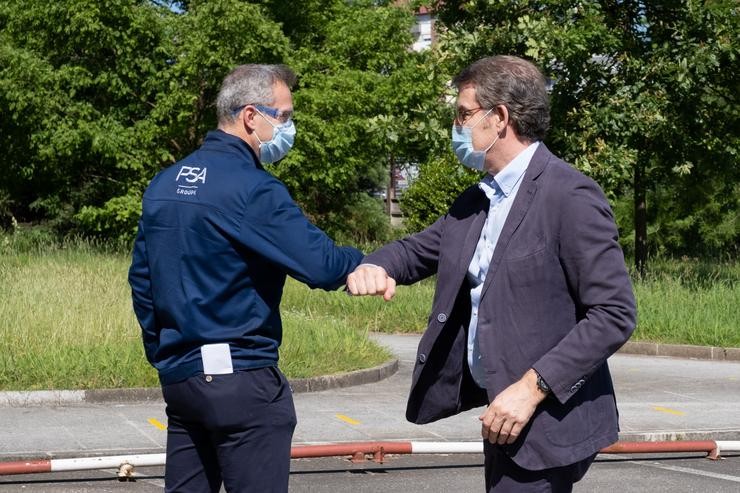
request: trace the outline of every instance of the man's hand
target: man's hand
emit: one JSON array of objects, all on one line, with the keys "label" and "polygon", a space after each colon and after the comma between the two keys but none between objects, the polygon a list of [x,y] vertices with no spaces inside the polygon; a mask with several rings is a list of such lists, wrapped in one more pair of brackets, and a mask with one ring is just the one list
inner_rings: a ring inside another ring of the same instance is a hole
[{"label": "man's hand", "polygon": [[482,437],[489,440],[493,444],[511,444],[518,438],[522,430],[530,420],[537,406],[547,395],[537,388],[537,375],[534,370],[529,369],[522,378],[499,393],[483,414],[479,418],[482,422]]},{"label": "man's hand", "polygon": [[386,271],[381,267],[370,264],[361,264],[347,277],[347,288],[352,295],[382,295],[385,301],[389,301],[394,296],[396,284],[395,280],[387,275]]}]

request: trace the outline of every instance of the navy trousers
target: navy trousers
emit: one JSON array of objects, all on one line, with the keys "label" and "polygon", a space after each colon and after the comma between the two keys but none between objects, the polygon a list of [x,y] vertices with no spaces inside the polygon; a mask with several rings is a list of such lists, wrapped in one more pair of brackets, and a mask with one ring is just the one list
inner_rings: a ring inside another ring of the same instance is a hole
[{"label": "navy trousers", "polygon": [[165,473],[165,492],[218,493],[222,482],[227,492],[265,492],[284,493],[288,491],[291,440],[296,423],[296,415],[291,391],[286,378],[275,366],[221,375],[198,375],[178,383],[162,387],[168,419],[167,453]]},{"label": "navy trousers", "polygon": [[486,439],[484,443],[486,493],[571,493],[574,484],[582,479],[596,456],[595,455],[571,465],[537,471],[527,470],[517,465],[499,446],[493,445]]}]

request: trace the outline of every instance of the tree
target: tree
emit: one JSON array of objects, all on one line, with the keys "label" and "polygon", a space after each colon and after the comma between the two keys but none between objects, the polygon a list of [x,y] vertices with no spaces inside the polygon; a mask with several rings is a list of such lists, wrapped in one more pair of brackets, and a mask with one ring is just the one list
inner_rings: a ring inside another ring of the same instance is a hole
[{"label": "tree", "polygon": [[[649,252],[702,253],[733,250],[740,237],[737,220],[738,160],[739,143],[738,68],[739,7],[736,2],[596,1],[567,2],[563,0],[536,1],[522,0],[514,2],[434,2],[443,28],[439,51],[440,63],[451,75],[479,57],[495,54],[514,54],[533,60],[554,83],[552,93],[553,128],[547,142],[554,150],[598,181],[612,200],[630,195],[634,201],[633,224],[619,224],[626,237],[633,236],[637,267],[643,269]],[[648,220],[653,233],[648,237]]]},{"label": "tree", "polygon": [[[245,4],[236,0],[219,0],[213,1],[188,2],[186,11],[177,13],[167,10],[159,53],[166,66],[148,82],[157,89],[149,102],[150,110],[147,115],[135,124],[150,129],[150,142],[130,142],[134,145],[144,145],[145,159],[129,169],[128,181],[120,193],[109,198],[101,205],[85,204],[76,217],[88,231],[92,230],[109,236],[119,234],[129,237],[134,233],[140,210],[141,195],[149,180],[164,167],[187,155],[198,147],[207,131],[216,127],[215,101],[219,86],[225,75],[235,66],[245,62],[280,63],[286,55],[288,44],[278,25],[270,20],[259,6]],[[244,42],[245,33],[249,34],[250,42]]]},{"label": "tree", "polygon": [[0,108],[4,116],[0,128],[0,142],[4,151],[3,174],[9,178],[2,183],[0,193],[10,198],[12,213],[22,221],[45,217],[69,223],[82,204],[104,201],[126,187],[128,170],[140,168],[149,151],[145,145],[151,141],[151,128],[143,120],[149,112],[148,104],[154,92],[151,82],[166,63],[155,56],[161,41],[163,13],[149,5],[126,0],[47,2],[10,0],[0,5]]},{"label": "tree", "polygon": [[285,160],[270,169],[285,182],[310,216],[323,228],[338,237],[359,236],[365,240],[383,239],[383,227],[375,234],[362,224],[362,218],[372,219],[372,224],[384,224],[377,219],[382,212],[379,206],[373,208],[366,195],[384,186],[391,166],[419,162],[439,140],[429,138],[428,126],[424,128],[428,106],[435,105],[440,84],[430,69],[428,55],[411,52],[412,38],[410,30],[413,20],[411,11],[390,5],[380,6],[373,2],[350,2],[337,0],[328,2],[304,2],[299,10],[280,1],[264,2],[291,38],[294,50],[288,61],[298,71],[299,83],[294,95],[298,133],[295,148]]},{"label": "tree", "polygon": [[294,96],[298,133],[294,151],[270,170],[284,180],[302,207],[318,224],[344,239],[378,239],[384,236],[381,205],[368,195],[384,184],[390,155],[400,163],[420,161],[437,142],[428,138],[434,126],[424,126],[425,107],[437,92],[437,81],[428,73],[427,56],[411,52],[411,11],[371,1],[304,1],[300,7],[281,1],[246,2],[237,0],[146,1],[142,0],[66,0],[54,3],[10,1],[0,4],[0,112],[10,116],[0,123],[0,141],[7,149],[3,163],[10,178],[0,186],[0,206],[20,220],[53,220],[63,230],[130,239],[139,214],[141,194],[155,173],[196,149],[207,130],[215,126],[214,102],[220,82],[230,69],[241,63],[289,63],[300,76]]},{"label": "tree", "polygon": [[[3,163],[12,178],[4,192],[17,215],[26,220],[49,218],[69,229],[106,236],[132,236],[140,210],[141,192],[156,172],[195,149],[206,130],[215,126],[214,98],[223,77],[235,64],[256,60],[268,63],[283,60],[288,44],[278,25],[264,16],[261,8],[234,0],[188,3],[189,11],[180,13],[147,1],[124,0],[44,2],[11,0],[0,7],[0,87],[4,88],[0,106],[9,117],[3,122],[0,140],[8,151]],[[246,32],[252,42],[242,42]]]}]

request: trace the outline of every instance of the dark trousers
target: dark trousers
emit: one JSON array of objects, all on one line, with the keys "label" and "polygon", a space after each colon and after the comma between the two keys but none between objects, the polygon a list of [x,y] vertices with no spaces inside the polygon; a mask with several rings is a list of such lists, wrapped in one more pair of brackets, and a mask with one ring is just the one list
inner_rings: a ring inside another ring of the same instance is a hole
[{"label": "dark trousers", "polygon": [[165,474],[165,491],[194,493],[207,492],[218,492],[222,483],[228,492],[266,492],[283,493],[288,491],[291,440],[296,423],[296,418],[292,395],[286,378],[275,366],[221,375],[198,375],[179,383],[163,386],[168,421],[167,452]]},{"label": "dark trousers", "polygon": [[596,455],[571,465],[535,471],[525,469],[517,465],[500,447],[491,444],[486,440],[484,444],[486,493],[571,493],[574,484],[582,479]]}]

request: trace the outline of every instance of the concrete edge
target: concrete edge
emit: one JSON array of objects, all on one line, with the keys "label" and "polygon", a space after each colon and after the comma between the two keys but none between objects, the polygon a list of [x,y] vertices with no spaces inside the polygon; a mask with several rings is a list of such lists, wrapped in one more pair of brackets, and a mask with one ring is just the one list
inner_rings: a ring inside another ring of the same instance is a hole
[{"label": "concrete edge", "polygon": [[[69,405],[83,403],[134,402],[141,402],[162,401],[161,387],[151,387],[149,388],[134,388],[79,390],[25,391],[6,391],[0,392],[0,407],[28,407]],[[378,366],[344,373],[307,378],[288,380],[294,393],[312,392],[378,382],[396,373],[399,366],[399,360],[394,358]]]},{"label": "concrete edge", "polygon": [[399,367],[399,360],[394,358],[378,366],[344,373],[301,379],[296,379],[288,380],[294,393],[312,392],[365,384],[378,382],[389,377],[397,372]]},{"label": "concrete edge", "polygon": [[726,348],[706,346],[668,344],[655,343],[651,342],[628,341],[617,353],[626,354],[671,357],[689,359],[697,359],[717,361],[740,361],[740,348]]}]

